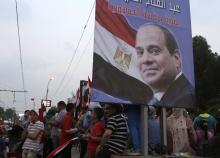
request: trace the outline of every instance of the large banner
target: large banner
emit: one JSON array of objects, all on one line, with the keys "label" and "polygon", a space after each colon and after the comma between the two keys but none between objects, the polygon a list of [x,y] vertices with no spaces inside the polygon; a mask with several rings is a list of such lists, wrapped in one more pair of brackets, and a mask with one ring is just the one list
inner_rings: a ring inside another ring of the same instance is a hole
[{"label": "large banner", "polygon": [[194,72],[191,29],[189,4],[189,0],[96,0],[96,15],[95,28],[94,51],[93,72],[92,101],[101,102],[132,104],[143,104],[167,107],[179,107],[192,108],[195,102],[194,87]]}]

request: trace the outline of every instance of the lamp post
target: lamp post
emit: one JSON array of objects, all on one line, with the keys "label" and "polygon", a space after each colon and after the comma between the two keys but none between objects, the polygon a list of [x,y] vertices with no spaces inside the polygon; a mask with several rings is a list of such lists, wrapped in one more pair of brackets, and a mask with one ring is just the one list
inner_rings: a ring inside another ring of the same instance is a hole
[{"label": "lamp post", "polygon": [[50,77],[48,83],[47,84],[46,97],[45,98],[47,102],[47,100],[49,89],[49,85],[52,80],[54,80],[54,77]]}]

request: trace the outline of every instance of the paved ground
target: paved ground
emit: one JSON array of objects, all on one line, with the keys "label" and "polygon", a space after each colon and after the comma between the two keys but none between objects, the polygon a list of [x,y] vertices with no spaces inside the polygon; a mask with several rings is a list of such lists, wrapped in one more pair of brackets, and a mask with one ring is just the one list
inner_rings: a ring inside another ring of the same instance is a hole
[{"label": "paved ground", "polygon": [[[80,157],[79,150],[78,148],[74,147],[72,149],[72,157],[70,158],[79,158]],[[144,158],[144,156],[114,156],[111,158]],[[151,155],[147,156],[147,158],[169,158],[171,157],[161,156],[157,157],[159,156],[149,156]],[[193,156],[190,158],[200,158],[202,157]]]},{"label": "paved ground", "polygon": [[79,158],[80,156],[79,151],[80,150],[75,147],[73,147],[71,152],[72,154],[71,153],[71,158]]},{"label": "paved ground", "polygon": [[[72,158],[79,158],[80,154],[79,155],[79,150],[74,147],[72,149]],[[113,156],[113,158],[145,158],[142,156]],[[150,156],[148,156],[148,158],[153,158]],[[161,158],[159,157],[152,157],[155,158]]]}]

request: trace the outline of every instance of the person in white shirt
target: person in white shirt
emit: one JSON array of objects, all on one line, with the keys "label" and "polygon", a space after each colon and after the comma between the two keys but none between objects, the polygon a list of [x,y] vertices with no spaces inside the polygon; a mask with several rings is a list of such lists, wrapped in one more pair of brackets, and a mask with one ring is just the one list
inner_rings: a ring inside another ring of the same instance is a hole
[{"label": "person in white shirt", "polygon": [[26,138],[22,148],[22,158],[36,158],[37,156],[37,152],[39,152],[41,148],[40,143],[42,135],[43,135],[44,125],[42,122],[38,121],[38,115],[36,111],[32,110],[31,109],[29,117],[30,123],[27,128],[25,128],[22,135]]}]

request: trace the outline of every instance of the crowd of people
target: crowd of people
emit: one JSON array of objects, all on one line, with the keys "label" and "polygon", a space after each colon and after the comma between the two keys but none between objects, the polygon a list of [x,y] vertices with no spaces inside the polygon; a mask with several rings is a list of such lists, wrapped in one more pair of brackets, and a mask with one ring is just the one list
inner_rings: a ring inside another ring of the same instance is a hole
[{"label": "crowd of people", "polygon": [[[56,107],[51,107],[47,112],[43,120],[39,119],[38,113],[33,110],[26,110],[23,117],[20,118],[20,121],[14,124],[12,130],[6,131],[1,123],[0,134],[0,158],[6,158],[10,157],[10,153],[16,153],[24,158],[40,158],[47,157],[52,151],[66,143],[75,137],[79,137],[78,145],[80,145],[80,158],[109,158],[113,155],[122,154],[129,151],[133,155],[143,154],[141,149],[140,108],[137,106],[114,104],[108,104],[90,103],[89,105],[80,108],[72,103],[67,104],[63,101],[59,101]],[[220,157],[220,137],[219,120],[206,112],[206,109],[201,109],[200,113],[191,113],[181,108],[174,108],[167,111],[167,148],[164,148],[161,137],[162,130],[159,109],[152,106],[148,106],[148,139],[148,152],[152,155],[172,154],[176,157],[179,154],[205,156],[216,157]],[[61,158],[71,158],[71,150],[72,146],[68,146],[65,150],[58,155]],[[8,151],[6,147],[3,137],[7,133],[9,138],[8,143]]]},{"label": "crowd of people", "polygon": [[[127,120],[124,114],[122,114],[123,106],[119,105],[107,104],[103,107],[98,104],[94,103],[84,107],[77,111],[77,108],[75,104],[71,103],[66,104],[63,100],[57,103],[57,107],[51,107],[44,118],[44,120],[39,119],[39,116],[37,112],[33,110],[26,110],[23,117],[20,118],[20,122],[16,122],[16,127],[14,126],[12,130],[17,130],[17,128],[21,129],[20,135],[16,132],[16,141],[12,142],[14,147],[9,148],[9,152],[12,153],[22,154],[22,158],[38,158],[47,157],[52,151],[66,143],[75,137],[80,137],[80,157],[84,158],[103,157],[109,157],[113,154],[123,153],[127,145],[128,128],[127,124]],[[62,158],[71,158],[71,146],[63,152],[60,152],[59,157]],[[7,158],[6,148],[2,138],[0,146],[1,151],[0,153],[3,158]],[[3,130],[1,130],[1,135],[3,135]],[[8,139],[11,139],[10,135]]]},{"label": "crowd of people", "polygon": [[[219,132],[220,126],[219,117],[216,118],[211,115],[207,113],[207,109],[203,107],[200,108],[197,115],[195,112],[189,112],[185,109],[181,108],[174,108],[168,112],[167,121],[167,148],[166,152],[175,156],[180,156],[181,154],[187,156],[191,155],[195,155],[203,157],[220,157],[220,152],[218,151],[220,148],[220,141]],[[161,131],[159,117],[157,117],[154,107],[150,107],[149,112],[149,116],[148,123],[149,131],[148,135],[149,141],[149,150],[151,154],[161,154],[161,152],[164,152],[160,142],[160,129]]]}]

